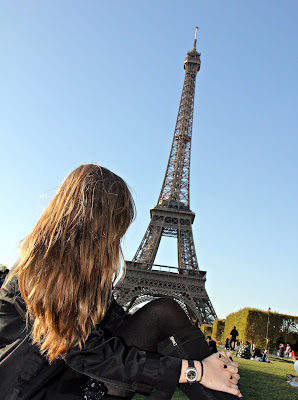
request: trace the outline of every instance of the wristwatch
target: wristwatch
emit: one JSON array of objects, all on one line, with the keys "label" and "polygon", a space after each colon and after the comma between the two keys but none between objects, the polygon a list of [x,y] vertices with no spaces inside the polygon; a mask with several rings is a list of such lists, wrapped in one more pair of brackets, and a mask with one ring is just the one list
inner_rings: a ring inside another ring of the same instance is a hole
[{"label": "wristwatch", "polygon": [[185,373],[185,376],[188,383],[194,383],[196,382],[198,377],[198,373],[193,360],[188,360],[188,366]]}]

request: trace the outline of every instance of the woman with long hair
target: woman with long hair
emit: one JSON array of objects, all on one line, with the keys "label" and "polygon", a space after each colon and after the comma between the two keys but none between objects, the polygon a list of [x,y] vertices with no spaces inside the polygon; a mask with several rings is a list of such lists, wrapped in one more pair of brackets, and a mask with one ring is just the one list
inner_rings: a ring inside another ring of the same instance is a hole
[{"label": "woman with long hair", "polygon": [[238,388],[238,364],[233,362],[231,353],[220,352],[212,355],[201,331],[192,325],[184,311],[175,300],[167,298],[154,300],[132,315],[126,314],[113,298],[112,292],[114,283],[121,276],[121,239],[134,218],[135,208],[131,193],[123,180],[108,169],[92,164],[79,167],[69,174],[62,184],[32,231],[23,242],[18,262],[0,290],[0,391],[2,400],[95,399],[131,399],[136,392],[158,399],[170,399],[177,386],[191,399],[235,399],[242,396]]}]

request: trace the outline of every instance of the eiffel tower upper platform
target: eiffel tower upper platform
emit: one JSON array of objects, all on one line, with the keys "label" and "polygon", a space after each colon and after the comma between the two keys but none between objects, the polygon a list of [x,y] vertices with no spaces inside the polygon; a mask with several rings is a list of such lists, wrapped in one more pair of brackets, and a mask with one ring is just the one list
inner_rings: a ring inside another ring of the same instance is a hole
[{"label": "eiffel tower upper platform", "polygon": [[[192,50],[188,52],[184,61],[185,76],[171,150],[166,172],[157,205],[150,210],[151,220],[138,249],[132,261],[126,261],[126,278],[116,286],[114,292],[117,302],[129,310],[142,303],[157,297],[171,297],[176,299],[186,311],[191,319],[197,320],[199,324],[211,323],[216,319],[216,315],[205,288],[206,272],[199,269],[192,232],[192,225],[196,215],[190,210],[189,199],[190,165],[191,145],[196,77],[201,65],[200,54],[196,51],[197,35],[197,27]],[[178,267],[163,266],[154,264],[158,249],[162,236],[177,238]]]}]

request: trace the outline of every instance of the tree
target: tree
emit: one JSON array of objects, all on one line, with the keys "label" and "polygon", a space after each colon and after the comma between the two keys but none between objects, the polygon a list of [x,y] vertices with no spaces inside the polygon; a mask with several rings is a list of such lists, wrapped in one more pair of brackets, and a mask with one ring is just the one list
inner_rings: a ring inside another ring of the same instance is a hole
[{"label": "tree", "polygon": [[6,268],[7,269],[8,269],[7,266],[6,266],[1,263],[0,264],[0,272],[4,272]]}]

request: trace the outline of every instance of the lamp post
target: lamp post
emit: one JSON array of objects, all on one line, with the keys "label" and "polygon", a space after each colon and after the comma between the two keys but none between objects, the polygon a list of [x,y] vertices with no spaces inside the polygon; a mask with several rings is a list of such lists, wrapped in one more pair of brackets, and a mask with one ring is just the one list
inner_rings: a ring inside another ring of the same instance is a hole
[{"label": "lamp post", "polygon": [[265,350],[267,350],[268,340],[269,322],[270,323],[269,317],[271,308],[269,306],[268,313],[267,324],[266,339],[266,343]]}]

